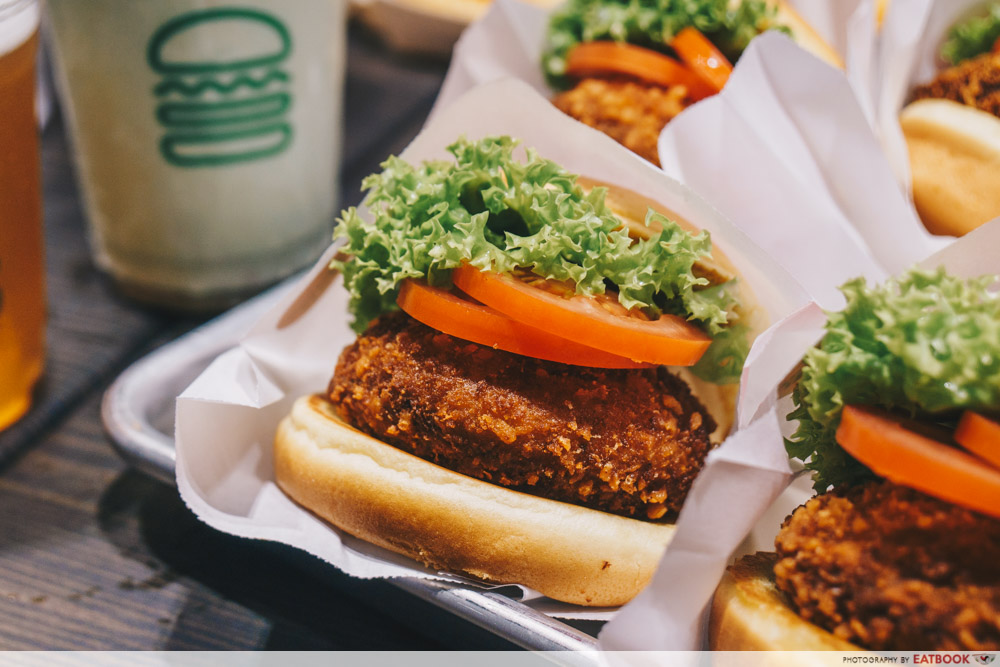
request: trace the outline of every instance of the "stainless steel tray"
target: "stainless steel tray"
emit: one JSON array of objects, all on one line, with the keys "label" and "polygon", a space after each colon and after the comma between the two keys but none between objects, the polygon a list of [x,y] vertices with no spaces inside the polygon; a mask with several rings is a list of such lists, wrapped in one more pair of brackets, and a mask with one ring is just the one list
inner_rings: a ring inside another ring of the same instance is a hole
[{"label": "stainless steel tray", "polygon": [[[265,293],[140,359],[121,374],[105,393],[102,406],[103,422],[118,452],[131,465],[161,480],[174,484],[175,449],[172,435],[175,398],[217,355],[234,345],[249,326],[281,298],[290,283],[286,283]],[[496,592],[446,582],[420,579],[392,579],[391,583],[495,634],[523,648],[538,651],[560,651],[546,655],[556,662],[577,665],[593,665],[598,663],[596,655],[597,643],[594,637]]]}]

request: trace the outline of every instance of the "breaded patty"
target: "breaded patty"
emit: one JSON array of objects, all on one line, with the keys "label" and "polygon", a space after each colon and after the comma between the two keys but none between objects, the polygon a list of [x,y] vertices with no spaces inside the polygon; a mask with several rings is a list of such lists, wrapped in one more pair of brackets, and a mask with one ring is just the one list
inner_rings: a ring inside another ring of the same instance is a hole
[{"label": "breaded patty", "polygon": [[612,370],[586,368],[532,359],[458,339],[429,328],[400,312],[383,316],[342,353],[329,388],[329,396],[352,425],[394,446],[455,471],[513,489],[624,515],[655,519],[676,514],[706,456],[714,422],[684,383],[663,368]]},{"label": "breaded patty", "polygon": [[1000,650],[1000,521],[884,481],[816,496],[787,519],[776,541],[779,560],[774,569],[777,586],[786,593],[801,616],[840,637],[872,650]]},{"label": "breaded patty", "polygon": [[554,105],[562,111],[578,120],[607,134],[626,147],[659,166],[657,143],[659,135],[666,123],[685,109],[688,103],[686,86],[676,86],[668,88],[628,80],[585,78],[570,90],[558,94],[553,101]]},{"label": "breaded patty", "polygon": [[1000,117],[1000,54],[990,53],[966,60],[957,65],[941,71],[934,80],[927,84],[919,86],[914,90],[913,98],[916,100],[928,98],[953,100]]}]

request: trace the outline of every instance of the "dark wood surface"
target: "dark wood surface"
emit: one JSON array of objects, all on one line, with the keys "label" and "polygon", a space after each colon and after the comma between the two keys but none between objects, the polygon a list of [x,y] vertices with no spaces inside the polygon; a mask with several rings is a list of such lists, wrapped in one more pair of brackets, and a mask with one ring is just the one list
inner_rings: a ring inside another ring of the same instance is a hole
[{"label": "dark wood surface", "polygon": [[[49,306],[47,371],[30,414],[0,437],[0,649],[355,649],[510,649],[509,644],[385,583],[351,579],[328,568],[316,568],[309,557],[278,546],[230,537],[202,525],[184,506],[175,489],[129,469],[112,450],[99,420],[100,397],[112,379],[138,357],[198,325],[203,319],[177,317],[137,306],[117,297],[90,261],[66,137],[58,115],[43,135]],[[413,59],[389,52],[356,25],[351,27],[345,100],[345,145],[342,165],[343,203],[357,203],[361,178],[389,154],[401,150],[421,127],[443,78],[447,62]]]}]

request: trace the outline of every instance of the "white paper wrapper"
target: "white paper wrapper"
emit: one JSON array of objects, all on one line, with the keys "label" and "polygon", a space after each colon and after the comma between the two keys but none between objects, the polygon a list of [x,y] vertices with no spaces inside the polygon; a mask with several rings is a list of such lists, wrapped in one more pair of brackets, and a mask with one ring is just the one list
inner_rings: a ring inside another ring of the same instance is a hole
[{"label": "white paper wrapper", "polygon": [[696,105],[668,124],[660,138],[660,153],[664,171],[687,184],[714,203],[762,246],[770,249],[823,305],[840,302],[835,287],[850,277],[861,275],[879,279],[881,269],[895,274],[948,243],[927,233],[901,192],[844,74],[822,63],[779,34],[766,34],[754,41],[739,62],[724,92]]},{"label": "white paper wrapper", "polygon": [[[650,586],[619,612],[598,637],[602,648],[609,651],[632,650],[651,651],[674,650],[698,650],[704,648],[704,612],[731,554],[773,549],[773,539],[783,518],[811,493],[807,484],[797,484],[768,509],[785,486],[790,476],[781,434],[760,420],[713,450],[679,517],[677,531]],[[970,277],[1000,273],[1000,219],[987,224],[919,263],[926,270],[942,266],[955,276]],[[770,361],[776,366],[795,364],[822,335],[825,318],[817,307],[809,305],[777,325],[768,334],[781,341],[781,346],[761,346],[776,357]],[[781,419],[789,412],[790,401],[763,403]],[[741,537],[754,527],[752,543],[740,545]],[[785,434],[795,426],[785,422]]]},{"label": "white paper wrapper", "polygon": [[[346,322],[346,294],[337,283],[328,287],[325,268],[332,248],[290,296],[260,321],[238,347],[222,355],[179,397],[177,411],[177,482],[183,498],[200,518],[217,529],[236,535],[282,542],[304,549],[356,577],[441,576],[405,559],[340,533],[287,500],[272,481],[271,444],[275,428],[297,396],[324,390],[340,350],[354,338]],[[704,201],[604,135],[564,116],[525,84],[510,80],[479,87],[438,113],[401,156],[412,162],[446,156],[445,147],[462,134],[472,138],[496,134],[511,134],[568,169],[610,183],[623,185],[659,202],[711,232],[713,240],[737,267],[772,321],[779,320],[808,301],[796,281]],[[747,398],[745,415],[752,417],[782,372],[763,361],[749,364],[765,384],[746,387]],[[596,612],[539,602],[538,608],[550,613],[588,618],[608,618],[608,612]]]}]

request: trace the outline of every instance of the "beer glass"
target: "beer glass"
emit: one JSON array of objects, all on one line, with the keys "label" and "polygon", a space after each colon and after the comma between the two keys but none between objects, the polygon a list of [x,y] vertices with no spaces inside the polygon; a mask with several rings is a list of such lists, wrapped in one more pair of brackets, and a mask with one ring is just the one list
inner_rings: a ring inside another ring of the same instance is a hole
[{"label": "beer glass", "polygon": [[346,0],[48,0],[61,95],[74,141],[77,167],[96,262],[130,296],[146,302],[183,310],[213,310],[259,289],[314,261],[330,243],[337,196]]},{"label": "beer glass", "polygon": [[35,0],[0,0],[0,430],[10,425],[25,413],[30,406],[32,389],[41,374],[44,360],[45,304],[43,264],[43,234],[41,209],[39,144],[35,111],[35,62],[40,8]]}]

